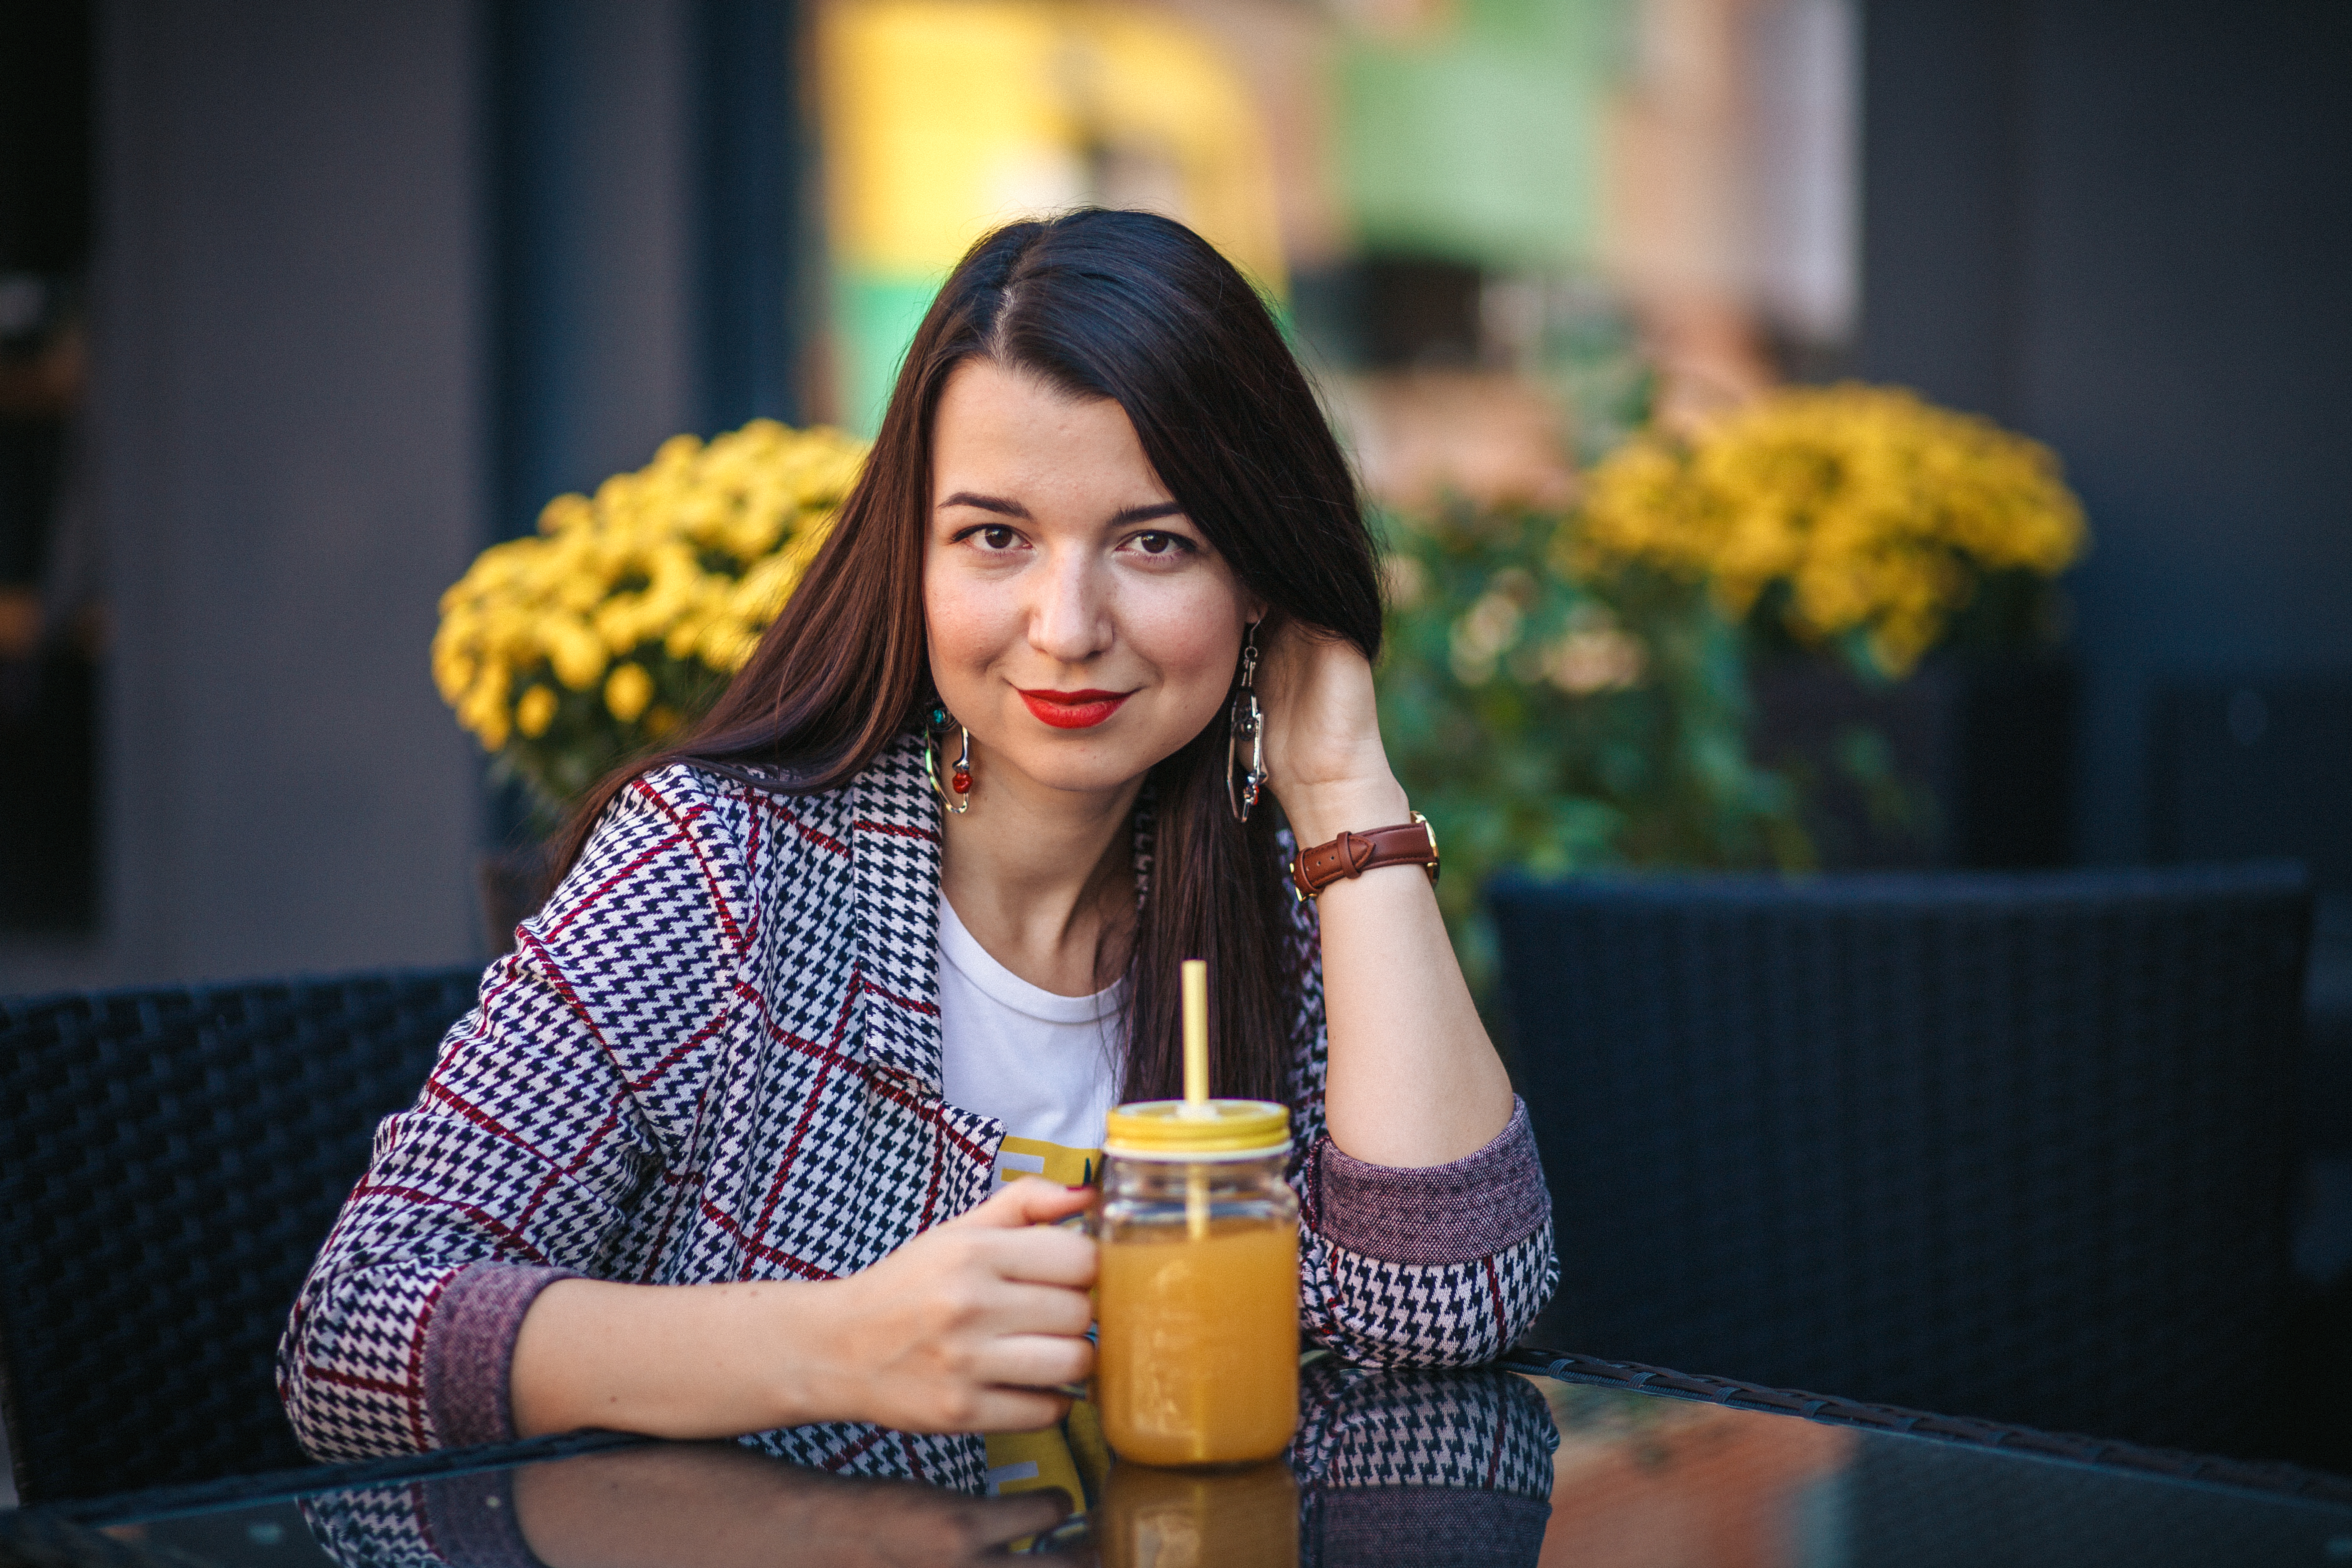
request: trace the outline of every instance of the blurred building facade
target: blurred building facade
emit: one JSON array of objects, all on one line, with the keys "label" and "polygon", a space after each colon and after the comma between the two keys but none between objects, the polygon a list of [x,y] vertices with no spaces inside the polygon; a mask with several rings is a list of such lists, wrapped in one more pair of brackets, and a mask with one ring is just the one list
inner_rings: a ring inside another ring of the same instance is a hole
[{"label": "blurred building facade", "polygon": [[2149,721],[2167,681],[2320,672],[2352,679],[2352,502],[2336,470],[2352,386],[2352,114],[2338,86],[2352,69],[2352,13],[2340,6],[2278,0],[2232,6],[2063,0],[1984,5],[1937,2],[1869,5],[1866,15],[1861,371],[2021,427],[2062,454],[2095,531],[2093,554],[2070,580],[2078,616],[2072,640],[2085,673],[2077,850],[2091,861],[2132,861],[2150,853]]},{"label": "blurred building facade", "polygon": [[486,543],[529,529],[543,500],[638,463],[668,434],[798,413],[800,116],[793,7],[762,0],[425,0],[405,6],[102,1],[89,7],[96,138],[86,490],[103,545],[107,647],[100,699],[99,865],[93,918],[0,930],[0,991],[457,962],[484,952],[476,860],[508,826],[477,755],[433,692],[425,658],[439,595]]}]

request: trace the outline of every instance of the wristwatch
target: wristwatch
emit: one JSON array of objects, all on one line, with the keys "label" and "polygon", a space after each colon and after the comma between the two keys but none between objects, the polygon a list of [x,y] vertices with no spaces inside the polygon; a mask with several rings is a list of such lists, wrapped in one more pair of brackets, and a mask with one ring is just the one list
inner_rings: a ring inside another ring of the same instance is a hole
[{"label": "wristwatch", "polygon": [[1315,899],[1334,881],[1359,877],[1364,871],[1380,866],[1412,864],[1424,867],[1433,885],[1437,881],[1441,860],[1434,832],[1421,813],[1413,812],[1412,821],[1360,834],[1344,831],[1332,840],[1301,851],[1289,866],[1296,898],[1301,901]]}]

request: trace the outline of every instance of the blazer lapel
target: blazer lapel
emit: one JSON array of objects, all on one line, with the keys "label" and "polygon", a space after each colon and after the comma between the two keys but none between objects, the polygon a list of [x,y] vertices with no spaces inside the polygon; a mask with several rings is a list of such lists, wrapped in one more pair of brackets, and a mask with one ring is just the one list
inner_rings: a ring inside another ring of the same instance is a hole
[{"label": "blazer lapel", "polygon": [[919,736],[898,736],[855,781],[850,840],[856,893],[856,933],[859,988],[857,1029],[868,1061],[895,1068],[938,1093],[943,1076],[937,964],[941,837],[938,805],[925,776]]}]

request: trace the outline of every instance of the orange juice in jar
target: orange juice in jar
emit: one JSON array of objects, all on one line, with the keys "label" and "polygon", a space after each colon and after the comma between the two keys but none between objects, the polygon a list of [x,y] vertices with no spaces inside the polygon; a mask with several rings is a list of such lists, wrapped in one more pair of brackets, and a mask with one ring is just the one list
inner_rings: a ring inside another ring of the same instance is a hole
[{"label": "orange juice in jar", "polygon": [[1094,1387],[1107,1441],[1122,1459],[1157,1466],[1231,1465],[1272,1458],[1286,1448],[1298,1421],[1298,1205],[1283,1175],[1289,1148],[1286,1107],[1269,1102],[1237,1100],[1171,1101],[1120,1106],[1109,1116],[1096,1233],[1101,1249],[1097,1283],[1098,1346]]}]

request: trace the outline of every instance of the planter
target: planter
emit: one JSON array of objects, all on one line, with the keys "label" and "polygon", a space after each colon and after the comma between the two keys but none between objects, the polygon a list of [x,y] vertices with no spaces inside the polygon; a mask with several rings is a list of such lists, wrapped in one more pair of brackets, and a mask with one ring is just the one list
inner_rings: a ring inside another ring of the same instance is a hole
[{"label": "planter", "polygon": [[1950,658],[1931,660],[1908,680],[1871,687],[1828,660],[1792,659],[1759,665],[1753,676],[1755,752],[1760,763],[1787,771],[1804,786],[1804,823],[1828,868],[2018,868],[2064,865],[2071,861],[2077,671],[2066,659]]}]

